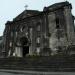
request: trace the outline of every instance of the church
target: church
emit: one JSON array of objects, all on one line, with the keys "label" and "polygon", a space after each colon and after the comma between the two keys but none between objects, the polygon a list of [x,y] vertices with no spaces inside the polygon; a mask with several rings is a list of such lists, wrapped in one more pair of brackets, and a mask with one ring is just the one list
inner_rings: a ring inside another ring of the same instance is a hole
[{"label": "church", "polygon": [[24,57],[30,55],[47,56],[54,55],[58,53],[65,53],[66,51],[70,54],[75,54],[75,50],[74,52],[75,46],[75,34],[74,21],[74,17],[71,12],[72,8],[72,5],[68,2],[67,1],[65,2],[56,3],[48,7],[44,7],[43,11],[33,10],[25,10],[15,18],[14,17],[13,21],[7,21],[7,23],[5,25],[4,36],[3,34],[4,38],[4,46],[3,50],[5,58],[6,57],[12,57],[10,56],[19,57]]}]

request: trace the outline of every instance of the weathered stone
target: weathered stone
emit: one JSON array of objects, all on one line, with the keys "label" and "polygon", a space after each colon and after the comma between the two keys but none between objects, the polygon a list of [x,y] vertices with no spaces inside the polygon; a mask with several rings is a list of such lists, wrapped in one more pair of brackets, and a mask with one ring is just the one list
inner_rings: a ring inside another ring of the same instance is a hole
[{"label": "weathered stone", "polygon": [[[70,3],[68,2],[60,2],[62,3],[57,3],[52,5],[48,7],[45,7],[43,11],[42,12],[34,10],[26,10],[19,15],[12,21],[8,21],[6,24],[4,32],[4,37],[5,41],[4,44],[5,42],[4,48],[6,52],[5,55],[6,57],[10,56],[23,57],[30,55],[41,55],[46,56],[58,54],[59,50],[61,52],[65,51],[67,53],[66,51],[68,51],[68,47],[73,46],[75,46],[75,40],[74,42],[75,38],[74,25],[74,19],[71,12],[72,7]],[[69,52],[71,52],[72,55],[71,49]]]}]

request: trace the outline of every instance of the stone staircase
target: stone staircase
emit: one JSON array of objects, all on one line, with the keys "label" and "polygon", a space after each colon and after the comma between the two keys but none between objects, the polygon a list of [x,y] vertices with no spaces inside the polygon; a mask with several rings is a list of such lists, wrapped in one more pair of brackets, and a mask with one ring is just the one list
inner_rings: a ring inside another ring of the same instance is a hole
[{"label": "stone staircase", "polygon": [[4,69],[19,70],[27,70],[40,71],[44,71],[51,72],[49,71],[53,72],[51,71],[59,72],[57,71],[64,72],[65,71],[70,72],[68,71],[73,72],[75,72],[75,57],[73,56],[63,56],[65,57],[61,56],[50,56],[52,57],[48,56],[50,57],[45,56],[47,57],[39,56],[35,56],[33,57],[18,58],[14,57],[6,58],[0,58],[0,69]]}]

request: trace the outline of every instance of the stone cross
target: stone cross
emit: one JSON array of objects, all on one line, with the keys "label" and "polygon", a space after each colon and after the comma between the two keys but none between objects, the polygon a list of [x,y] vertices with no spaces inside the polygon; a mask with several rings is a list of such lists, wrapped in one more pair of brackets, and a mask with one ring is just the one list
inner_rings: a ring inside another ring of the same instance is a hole
[{"label": "stone cross", "polygon": [[27,10],[28,6],[29,5],[25,5],[25,10]]},{"label": "stone cross", "polygon": [[66,2],[68,0],[63,0]]}]

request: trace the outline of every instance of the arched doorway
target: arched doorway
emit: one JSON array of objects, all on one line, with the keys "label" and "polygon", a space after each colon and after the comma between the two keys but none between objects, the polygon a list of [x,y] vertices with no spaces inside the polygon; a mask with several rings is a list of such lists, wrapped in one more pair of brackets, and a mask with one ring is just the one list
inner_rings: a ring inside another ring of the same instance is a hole
[{"label": "arched doorway", "polygon": [[23,36],[20,40],[22,48],[23,53],[22,51],[23,55],[24,58],[28,53],[29,55],[29,47],[28,42],[29,44],[28,39],[29,38],[24,37]]}]

